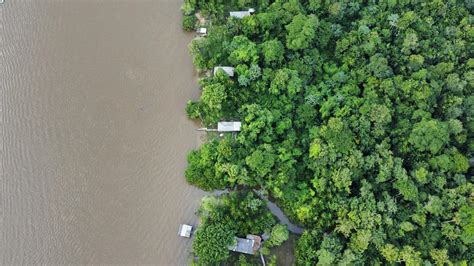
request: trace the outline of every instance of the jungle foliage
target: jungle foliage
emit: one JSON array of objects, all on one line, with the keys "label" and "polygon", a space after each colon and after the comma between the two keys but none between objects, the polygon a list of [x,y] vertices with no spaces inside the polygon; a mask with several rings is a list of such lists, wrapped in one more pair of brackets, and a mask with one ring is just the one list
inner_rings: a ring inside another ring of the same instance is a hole
[{"label": "jungle foliage", "polygon": [[[187,109],[191,118],[199,118],[205,126],[213,127],[220,120],[243,121],[242,130],[235,139],[229,136],[211,141],[189,155],[189,165],[185,175],[188,181],[206,190],[237,186],[257,187],[268,192],[293,220],[308,228],[295,246],[298,265],[373,264],[402,262],[409,265],[465,263],[474,261],[474,201],[473,170],[469,163],[474,154],[474,21],[472,1],[440,0],[421,1],[411,0],[364,1],[278,0],[186,0],[182,10],[188,15],[198,12],[212,22],[208,37],[196,39],[189,46],[196,68],[205,71],[217,65],[235,66],[237,75],[231,78],[222,73],[200,79],[202,94],[200,102],[190,102]],[[255,8],[256,14],[239,19],[227,17],[228,10],[245,10]]]}]

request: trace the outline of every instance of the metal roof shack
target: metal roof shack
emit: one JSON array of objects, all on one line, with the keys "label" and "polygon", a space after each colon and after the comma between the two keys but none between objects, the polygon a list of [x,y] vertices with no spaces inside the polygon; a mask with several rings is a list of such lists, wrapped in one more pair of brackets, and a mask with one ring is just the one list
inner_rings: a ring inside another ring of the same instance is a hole
[{"label": "metal roof shack", "polygon": [[228,76],[233,77],[234,75],[234,69],[233,67],[223,66],[216,66],[218,67],[214,67],[213,74],[216,75],[216,74],[219,70],[223,70]]},{"label": "metal roof shack", "polygon": [[185,237],[189,238],[191,235],[192,230],[192,226],[190,225],[185,224],[181,224],[179,228],[178,234],[183,237]]},{"label": "metal roof shack", "polygon": [[196,32],[198,35],[202,36],[206,36],[207,34],[207,28],[198,28]]},{"label": "metal roof shack", "polygon": [[229,13],[231,18],[232,17],[238,18],[240,19],[246,16],[248,16],[252,15],[255,11],[255,9],[251,8],[247,11],[232,11]]},{"label": "metal roof shack", "polygon": [[247,235],[245,239],[236,237],[235,236],[236,244],[228,247],[228,249],[237,252],[253,255],[260,249],[261,243],[261,239],[259,236],[253,235]]},{"label": "metal roof shack", "polygon": [[241,122],[218,122],[218,126],[217,131],[220,132],[237,132],[241,131]]}]

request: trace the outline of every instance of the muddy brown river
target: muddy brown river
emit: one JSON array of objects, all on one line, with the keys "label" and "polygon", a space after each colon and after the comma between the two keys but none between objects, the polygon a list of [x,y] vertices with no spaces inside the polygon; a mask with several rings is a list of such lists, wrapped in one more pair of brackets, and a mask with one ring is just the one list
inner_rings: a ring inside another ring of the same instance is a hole
[{"label": "muddy brown river", "polygon": [[187,152],[198,145],[197,126],[186,118],[184,109],[187,99],[198,97],[196,77],[186,48],[193,35],[186,35],[181,29],[180,0],[6,0],[0,7],[0,76],[2,161],[0,195],[0,224],[2,239],[0,243],[0,264],[52,264],[89,263],[179,265],[187,265],[191,241],[177,236],[178,225],[183,222],[194,224],[198,221],[194,213],[204,192],[187,184],[183,178]]}]

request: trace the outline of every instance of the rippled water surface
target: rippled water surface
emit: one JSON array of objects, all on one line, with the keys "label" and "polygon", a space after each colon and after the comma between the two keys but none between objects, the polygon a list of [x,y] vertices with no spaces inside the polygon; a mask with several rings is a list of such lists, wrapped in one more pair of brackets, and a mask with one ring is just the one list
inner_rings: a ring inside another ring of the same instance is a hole
[{"label": "rippled water surface", "polygon": [[0,58],[2,162],[0,200],[2,240],[0,244],[0,263],[5,264],[128,263],[151,263],[161,265],[186,265],[191,242],[176,235],[180,222],[196,223],[194,213],[204,192],[187,185],[183,177],[187,152],[198,144],[198,137],[194,124],[185,117],[184,108],[187,99],[198,97],[193,69],[186,49],[191,37],[180,30],[180,0],[6,0],[0,7]]}]

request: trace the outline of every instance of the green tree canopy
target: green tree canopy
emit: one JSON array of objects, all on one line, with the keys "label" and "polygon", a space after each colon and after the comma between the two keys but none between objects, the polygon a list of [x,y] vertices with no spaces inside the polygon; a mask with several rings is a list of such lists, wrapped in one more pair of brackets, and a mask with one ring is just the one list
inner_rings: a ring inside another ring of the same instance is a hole
[{"label": "green tree canopy", "polygon": [[287,37],[286,44],[287,48],[293,50],[297,50],[309,48],[313,41],[316,35],[316,28],[318,27],[319,21],[317,17],[313,15],[306,16],[302,14],[297,14],[293,19],[290,24],[286,25],[287,33]]}]

